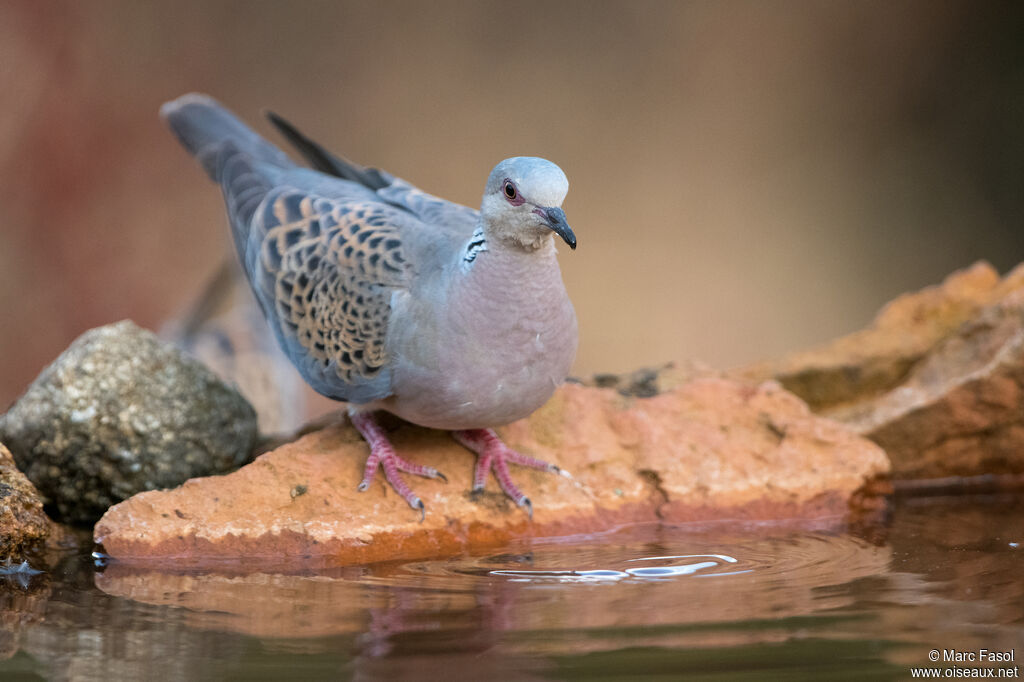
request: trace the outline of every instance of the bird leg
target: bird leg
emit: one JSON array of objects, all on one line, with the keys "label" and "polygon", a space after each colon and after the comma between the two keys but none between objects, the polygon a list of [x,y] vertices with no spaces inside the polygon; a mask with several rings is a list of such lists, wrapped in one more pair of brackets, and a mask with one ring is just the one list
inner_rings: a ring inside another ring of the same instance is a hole
[{"label": "bird leg", "polygon": [[350,412],[350,418],[353,424],[370,446],[370,454],[366,461],[363,480],[358,487],[358,491],[363,492],[368,488],[374,478],[378,468],[383,468],[386,479],[392,487],[412,508],[421,512],[421,522],[425,517],[425,507],[422,501],[411,489],[400,476],[399,471],[429,478],[439,478],[447,482],[447,478],[434,468],[410,462],[398,456],[383,430],[369,412]]},{"label": "bird leg", "polygon": [[478,458],[474,473],[472,492],[477,493],[484,489],[488,473],[493,470],[495,477],[503,491],[520,507],[525,507],[532,519],[532,502],[512,481],[508,467],[509,462],[523,466],[563,474],[563,470],[557,466],[512,450],[501,441],[492,429],[472,429],[452,432],[453,437],[461,444],[477,454]]}]

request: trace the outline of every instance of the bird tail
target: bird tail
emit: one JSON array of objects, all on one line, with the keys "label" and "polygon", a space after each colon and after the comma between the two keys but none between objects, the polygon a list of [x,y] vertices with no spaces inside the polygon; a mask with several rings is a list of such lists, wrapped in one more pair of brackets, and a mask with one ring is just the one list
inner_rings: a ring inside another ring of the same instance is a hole
[{"label": "bird tail", "polygon": [[222,153],[229,147],[250,157],[253,161],[267,163],[277,167],[288,168],[295,165],[282,151],[265,140],[210,96],[191,92],[165,104],[160,108],[160,114],[184,147],[200,162],[211,179],[220,183],[228,154]]},{"label": "bird tail", "polygon": [[279,149],[266,141],[233,114],[209,96],[191,93],[164,104],[159,113],[185,148],[200,161],[210,178],[220,184],[226,205],[234,243],[244,267],[249,271],[252,264],[246,261],[252,220],[260,204],[275,184],[274,177],[280,170],[293,168],[295,164]]}]

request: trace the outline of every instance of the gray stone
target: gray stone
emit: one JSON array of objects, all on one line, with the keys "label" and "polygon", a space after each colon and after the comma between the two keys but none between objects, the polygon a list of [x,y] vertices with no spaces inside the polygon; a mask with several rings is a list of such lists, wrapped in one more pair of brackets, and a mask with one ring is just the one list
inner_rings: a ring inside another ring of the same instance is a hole
[{"label": "gray stone", "polygon": [[0,420],[0,432],[22,470],[45,497],[59,520],[76,523],[93,523],[110,506],[140,491],[178,486],[187,479],[230,471],[249,460],[257,439],[257,415],[245,399],[198,362],[128,320],[87,331],[35,380],[28,390]]}]

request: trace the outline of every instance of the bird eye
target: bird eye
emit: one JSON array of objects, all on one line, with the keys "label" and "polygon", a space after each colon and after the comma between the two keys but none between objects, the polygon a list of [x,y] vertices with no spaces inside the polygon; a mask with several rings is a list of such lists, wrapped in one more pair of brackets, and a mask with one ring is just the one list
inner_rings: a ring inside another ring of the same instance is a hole
[{"label": "bird eye", "polygon": [[506,180],[504,184],[503,190],[505,195],[508,199],[514,200],[517,196],[517,191],[515,186],[510,180]]}]

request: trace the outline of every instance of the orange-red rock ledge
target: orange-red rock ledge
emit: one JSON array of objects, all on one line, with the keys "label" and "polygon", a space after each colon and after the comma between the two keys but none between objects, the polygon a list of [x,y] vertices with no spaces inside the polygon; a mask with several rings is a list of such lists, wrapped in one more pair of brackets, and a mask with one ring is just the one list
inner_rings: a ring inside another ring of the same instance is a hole
[{"label": "orange-red rock ledge", "polygon": [[435,557],[498,546],[514,538],[562,536],[603,531],[628,522],[829,518],[840,522],[862,506],[890,469],[883,450],[839,423],[812,414],[804,403],[772,381],[756,385],[718,377],[702,377],[652,398],[628,399],[609,389],[566,385],[535,415],[500,430],[507,443],[524,452],[558,464],[572,473],[575,479],[513,467],[513,476],[534,502],[533,520],[507,500],[490,479],[486,495],[473,501],[469,495],[474,457],[444,433],[403,425],[391,433],[396,449],[409,460],[431,464],[449,477],[449,483],[409,476],[408,480],[427,505],[425,521],[385,484],[382,474],[365,493],[356,492],[368,448],[348,423],[322,429],[266,454],[232,474],[191,480],[175,490],[143,492],[109,509],[95,527],[95,539],[113,559],[133,563],[200,565],[211,563],[340,565],[385,560]]}]

